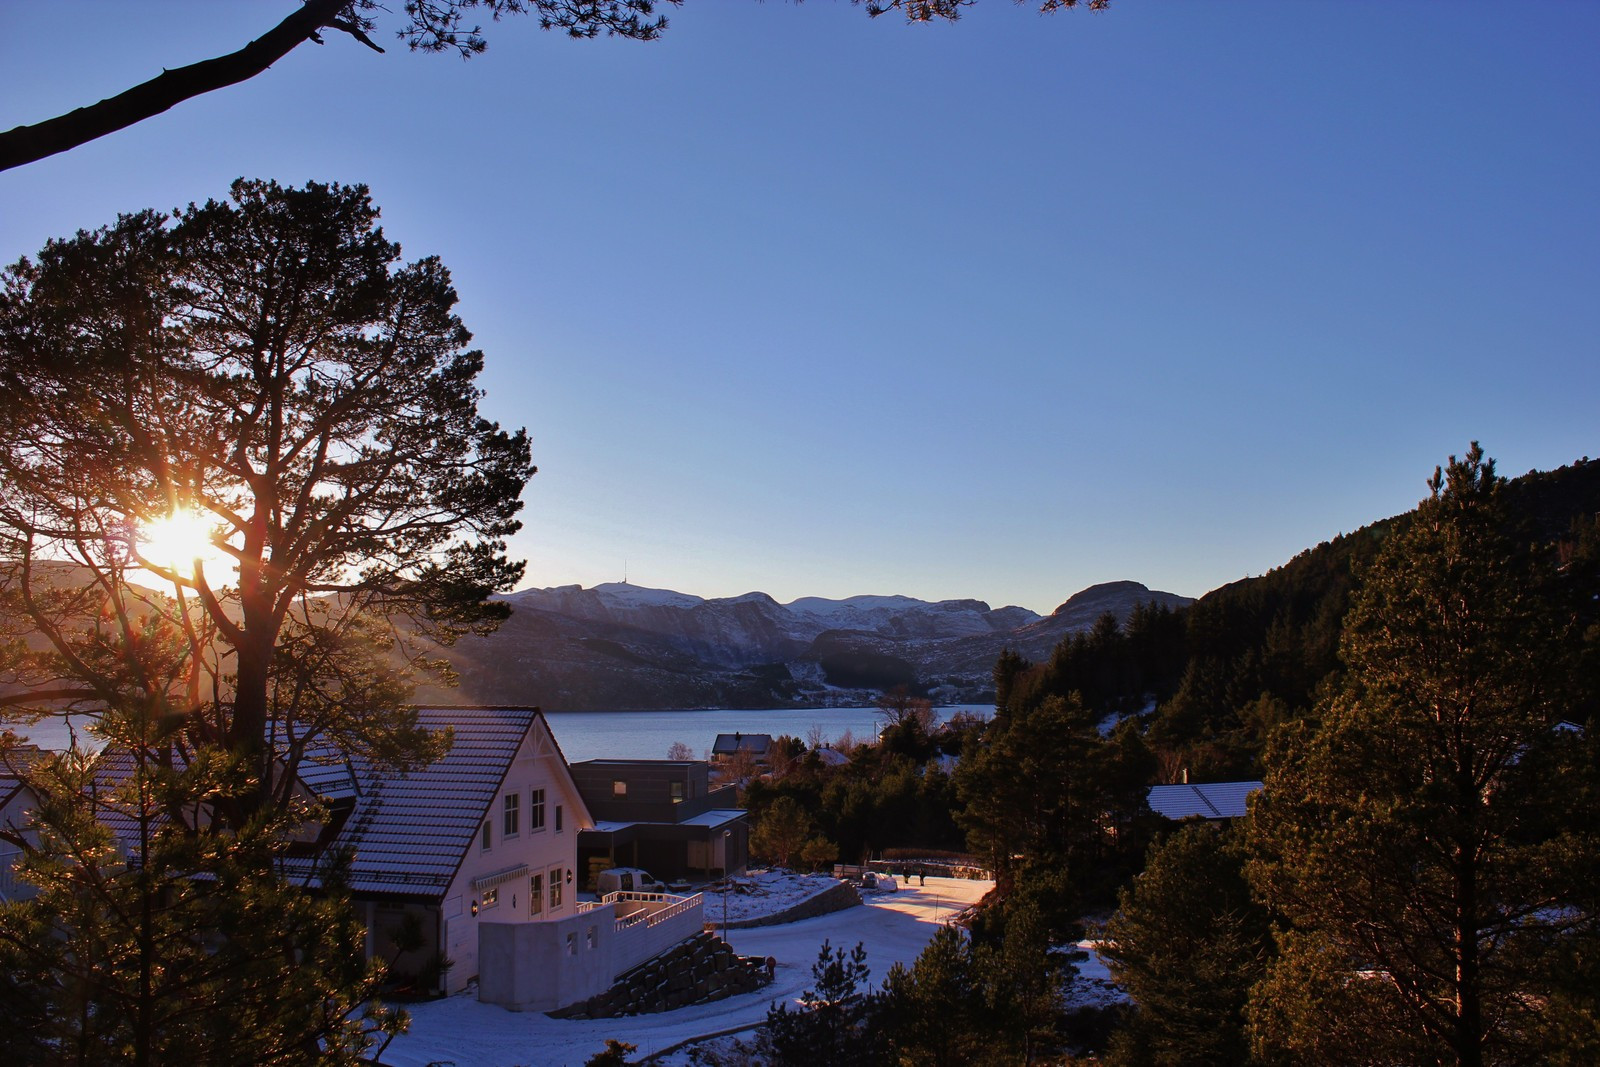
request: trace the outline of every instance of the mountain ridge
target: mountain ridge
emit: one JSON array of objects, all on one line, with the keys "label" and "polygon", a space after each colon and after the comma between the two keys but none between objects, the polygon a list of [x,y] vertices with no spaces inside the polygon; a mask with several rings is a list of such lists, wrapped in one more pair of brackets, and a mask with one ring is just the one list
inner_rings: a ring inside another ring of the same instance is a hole
[{"label": "mountain ridge", "polygon": [[1048,617],[1012,604],[997,609],[976,598],[929,602],[900,595],[861,595],[840,599],[804,596],[784,605],[760,590],[718,599],[623,583],[524,589],[502,596],[514,613],[494,636],[464,639],[443,652],[460,677],[457,689],[426,688],[422,696],[487,703],[525,702],[556,710],[819,706],[870,701],[879,690],[899,683],[950,704],[992,700],[992,665],[1002,648],[1011,647],[1031,656],[1046,656],[1063,636],[1089,628],[1107,610],[1123,619],[1141,602],[1180,607],[1192,599],[1125,580],[1092,586],[1067,599]]}]

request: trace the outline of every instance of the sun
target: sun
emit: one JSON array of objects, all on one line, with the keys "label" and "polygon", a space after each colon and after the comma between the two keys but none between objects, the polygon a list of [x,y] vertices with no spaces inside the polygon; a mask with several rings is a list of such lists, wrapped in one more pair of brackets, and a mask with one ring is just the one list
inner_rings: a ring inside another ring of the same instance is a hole
[{"label": "sun", "polygon": [[139,535],[139,555],[151,566],[186,574],[191,572],[197,562],[202,566],[218,563],[223,558],[213,542],[214,524],[205,514],[190,510],[175,510],[167,515],[142,524]]}]

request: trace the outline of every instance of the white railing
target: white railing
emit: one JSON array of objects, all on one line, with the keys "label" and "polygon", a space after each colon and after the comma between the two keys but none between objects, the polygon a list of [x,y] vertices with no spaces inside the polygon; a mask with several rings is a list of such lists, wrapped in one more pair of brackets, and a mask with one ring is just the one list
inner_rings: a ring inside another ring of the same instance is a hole
[{"label": "white railing", "polygon": [[606,901],[621,911],[625,908],[633,909],[627,915],[618,915],[613,930],[613,963],[618,974],[664,951],[672,945],[698,933],[702,927],[703,899],[699,893],[687,897],[658,893],[620,893],[607,895]]},{"label": "white railing", "polygon": [[671,905],[666,908],[650,912],[647,922],[650,926],[669,920],[694,908],[703,904],[701,894],[695,894],[690,897],[677,897]]},{"label": "white railing", "polygon": [[[632,926],[642,921],[650,927],[668,921],[702,904],[702,897],[699,893],[689,897],[663,893],[649,893],[633,891],[620,891],[605,895],[596,906],[612,905],[617,907],[618,915],[615,923],[619,929]],[[633,905],[624,911],[626,905]]]}]

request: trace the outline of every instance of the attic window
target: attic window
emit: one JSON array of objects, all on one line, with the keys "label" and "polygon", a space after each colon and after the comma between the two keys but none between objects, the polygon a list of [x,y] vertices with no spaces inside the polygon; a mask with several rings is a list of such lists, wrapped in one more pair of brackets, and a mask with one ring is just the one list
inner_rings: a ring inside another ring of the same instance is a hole
[{"label": "attic window", "polygon": [[507,793],[503,799],[503,836],[507,838],[515,836],[519,833],[520,793]]},{"label": "attic window", "polygon": [[613,795],[617,797],[622,797],[627,795],[627,781],[618,779],[612,782]]}]

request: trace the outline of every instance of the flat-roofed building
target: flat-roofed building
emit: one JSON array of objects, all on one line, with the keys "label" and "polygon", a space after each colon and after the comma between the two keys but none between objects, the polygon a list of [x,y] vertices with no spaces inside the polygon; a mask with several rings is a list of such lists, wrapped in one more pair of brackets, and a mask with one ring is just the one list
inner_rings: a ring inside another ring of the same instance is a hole
[{"label": "flat-roofed building", "polygon": [[587,887],[592,887],[599,872],[612,867],[640,867],[661,881],[707,881],[743,871],[748,863],[748,822],[733,786],[712,787],[706,761],[595,759],[570,765],[571,774],[595,821],[578,836],[578,861]]}]

